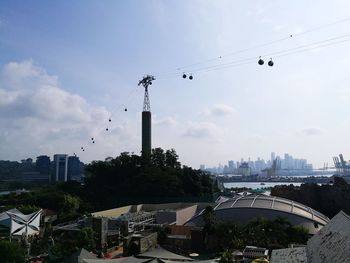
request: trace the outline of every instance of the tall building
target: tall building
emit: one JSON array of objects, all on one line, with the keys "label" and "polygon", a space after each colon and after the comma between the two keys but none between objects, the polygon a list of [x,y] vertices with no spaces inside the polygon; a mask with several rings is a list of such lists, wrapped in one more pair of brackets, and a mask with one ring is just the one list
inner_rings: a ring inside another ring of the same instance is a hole
[{"label": "tall building", "polygon": [[50,157],[45,155],[40,155],[42,156],[38,156],[36,160],[36,171],[40,173],[40,174],[49,175],[50,173],[50,166],[51,164]]},{"label": "tall building", "polygon": [[81,180],[82,174],[81,163],[78,156],[69,156],[68,158],[68,162],[67,179],[68,181],[72,180],[79,181]]},{"label": "tall building", "polygon": [[203,164],[200,165],[200,170],[204,171],[205,169],[205,165]]},{"label": "tall building", "polygon": [[66,154],[55,154],[54,157],[54,181],[57,182],[66,182],[68,178],[67,179],[68,173],[68,155]]},{"label": "tall building", "polygon": [[230,170],[231,174],[234,170],[235,168],[235,162],[232,160],[228,161],[229,172]]},{"label": "tall building", "polygon": [[273,162],[276,158],[275,152],[271,152],[271,162]]}]

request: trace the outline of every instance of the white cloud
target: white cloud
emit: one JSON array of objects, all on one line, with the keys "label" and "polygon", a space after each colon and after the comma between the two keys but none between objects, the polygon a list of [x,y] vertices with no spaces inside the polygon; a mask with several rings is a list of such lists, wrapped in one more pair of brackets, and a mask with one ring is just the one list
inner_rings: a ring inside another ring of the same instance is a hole
[{"label": "white cloud", "polygon": [[255,143],[260,143],[264,141],[264,140],[263,136],[256,134],[252,135],[248,137],[248,142]]},{"label": "white cloud", "polygon": [[312,127],[308,128],[305,128],[297,132],[298,135],[311,136],[320,135],[326,133],[326,131],[324,129],[316,127]]},{"label": "white cloud", "polygon": [[221,129],[214,124],[215,123],[205,122],[192,122],[192,121],[185,124],[185,128],[184,131],[183,136],[188,137],[199,139],[206,138],[216,139],[220,139],[222,133]]},{"label": "white cloud", "polygon": [[[0,120],[2,124],[0,128],[0,139],[3,143],[0,149],[0,159],[7,158],[18,159],[32,155],[49,154],[60,152],[71,153],[78,152],[81,145],[92,148],[90,137],[94,136],[101,147],[96,144],[94,150],[84,154],[85,158],[92,159],[105,155],[105,149],[110,155],[121,149],[129,139],[134,136],[134,130],[124,122],[115,122],[109,123],[108,119],[112,114],[103,107],[92,106],[81,96],[68,92],[60,87],[57,77],[47,74],[45,70],[36,66],[30,60],[21,62],[11,62],[4,66],[0,80],[1,85],[0,92]],[[106,133],[106,127],[110,129]]]},{"label": "white cloud", "polygon": [[156,115],[155,118],[152,119],[152,123],[155,125],[160,126],[175,126],[177,123],[176,119],[172,117],[166,117],[161,119],[157,119]]},{"label": "white cloud", "polygon": [[19,95],[18,92],[14,91],[9,91],[2,89],[0,89],[0,106],[5,105],[7,105],[12,103],[16,100]]},{"label": "white cloud", "polygon": [[202,115],[210,117],[220,117],[224,116],[231,115],[237,111],[232,107],[224,104],[215,104],[209,109],[207,109],[202,112]]},{"label": "white cloud", "polygon": [[33,89],[43,85],[58,86],[58,80],[57,76],[48,75],[45,70],[41,68],[34,65],[31,60],[27,60],[19,63],[17,62],[11,62],[5,65],[2,74],[2,87],[8,89],[19,89],[24,90]]}]

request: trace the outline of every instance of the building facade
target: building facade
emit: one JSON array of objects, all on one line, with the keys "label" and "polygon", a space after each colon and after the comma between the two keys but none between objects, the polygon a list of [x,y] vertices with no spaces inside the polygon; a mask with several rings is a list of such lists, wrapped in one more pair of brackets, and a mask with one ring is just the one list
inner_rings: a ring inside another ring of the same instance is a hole
[{"label": "building facade", "polygon": [[55,154],[54,157],[54,182],[66,182],[68,179],[68,155],[66,154]]}]

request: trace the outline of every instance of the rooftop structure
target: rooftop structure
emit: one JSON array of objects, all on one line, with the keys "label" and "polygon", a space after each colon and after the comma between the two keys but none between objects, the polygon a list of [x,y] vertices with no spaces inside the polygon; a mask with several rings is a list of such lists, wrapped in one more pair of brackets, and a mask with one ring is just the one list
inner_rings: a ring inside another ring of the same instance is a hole
[{"label": "rooftop structure", "polygon": [[308,262],[312,263],[315,262],[348,262],[350,258],[350,216],[345,213],[341,211],[316,235],[310,239],[307,244],[307,254]]},{"label": "rooftop structure", "polygon": [[250,259],[263,258],[267,258],[268,256],[268,249],[254,246],[246,246],[243,252],[244,259],[245,258]]},{"label": "rooftop structure", "polygon": [[316,234],[308,240],[306,247],[301,247],[284,249],[272,250],[271,263],[293,262],[298,263],[315,263],[330,262],[334,263],[341,262],[348,262],[350,258],[350,216],[341,211],[325,226]]},{"label": "rooftop structure", "polygon": [[294,247],[296,248],[277,249],[273,250],[271,256],[271,263],[307,263],[306,248],[307,247]]},{"label": "rooftop structure", "polygon": [[[218,221],[235,221],[243,224],[257,217],[262,217],[270,220],[279,216],[286,217],[294,225],[302,225],[308,229],[310,234],[314,234],[330,221],[328,218],[322,214],[305,205],[283,198],[272,196],[251,194],[249,195],[233,197],[228,200],[222,199],[223,201],[218,203],[214,208],[215,214]],[[203,211],[189,220],[185,225],[193,225],[200,226],[204,224],[202,217]]]},{"label": "rooftop structure", "polygon": [[191,258],[182,256],[171,252],[162,248],[157,248],[155,249],[154,249],[144,253],[138,255],[138,257],[143,258],[150,258],[166,260],[179,261],[193,261],[193,259]]},{"label": "rooftop structure", "polygon": [[108,210],[101,211],[93,213],[92,214],[93,217],[106,217],[112,220],[117,220],[121,221],[128,222],[128,226],[129,232],[133,232],[135,228],[138,229],[144,225],[155,224],[183,225],[187,221],[194,216],[204,209],[206,206],[211,204],[205,203],[166,203],[164,204],[147,204],[131,205]]},{"label": "rooftop structure", "polygon": [[15,208],[10,210],[0,213],[0,227],[8,229],[10,235],[20,236],[24,234],[26,236],[38,233],[39,231],[40,218],[42,210],[29,214],[25,215]]}]

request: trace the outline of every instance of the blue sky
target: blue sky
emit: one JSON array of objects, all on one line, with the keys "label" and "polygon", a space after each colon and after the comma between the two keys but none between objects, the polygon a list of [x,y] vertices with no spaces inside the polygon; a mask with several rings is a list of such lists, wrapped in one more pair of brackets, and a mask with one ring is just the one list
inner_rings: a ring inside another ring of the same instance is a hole
[{"label": "blue sky", "polygon": [[[142,109],[143,91],[137,84],[144,74],[154,74],[157,79],[150,89],[153,124],[153,147],[176,148],[182,163],[196,167],[203,163],[210,165],[251,157],[268,159],[271,151],[281,155],[286,152],[300,158],[305,157],[316,166],[323,166],[324,162],[331,162],[331,157],[340,153],[350,156],[348,131],[350,127],[348,108],[350,100],[350,77],[349,73],[350,37],[340,38],[346,42],[279,57],[272,57],[275,63],[274,67],[258,66],[256,62],[206,72],[196,70],[234,61],[276,52],[344,35],[350,34],[350,20],[347,11],[350,7],[348,1],[270,1],[98,1],[1,1],[0,6],[0,116],[2,124],[0,128],[0,159],[18,160],[43,154],[68,153],[76,152],[84,162],[116,155],[123,151],[140,152],[140,113]],[[176,69],[194,63],[200,63],[184,69],[195,76],[193,81],[181,79],[182,71]],[[284,41],[234,54],[229,53],[284,38]],[[90,137],[96,138],[96,145],[91,144]],[[80,152],[81,145],[86,148],[86,152]],[[107,123],[110,116],[113,120],[111,124]],[[220,57],[210,62],[204,61]]]}]

